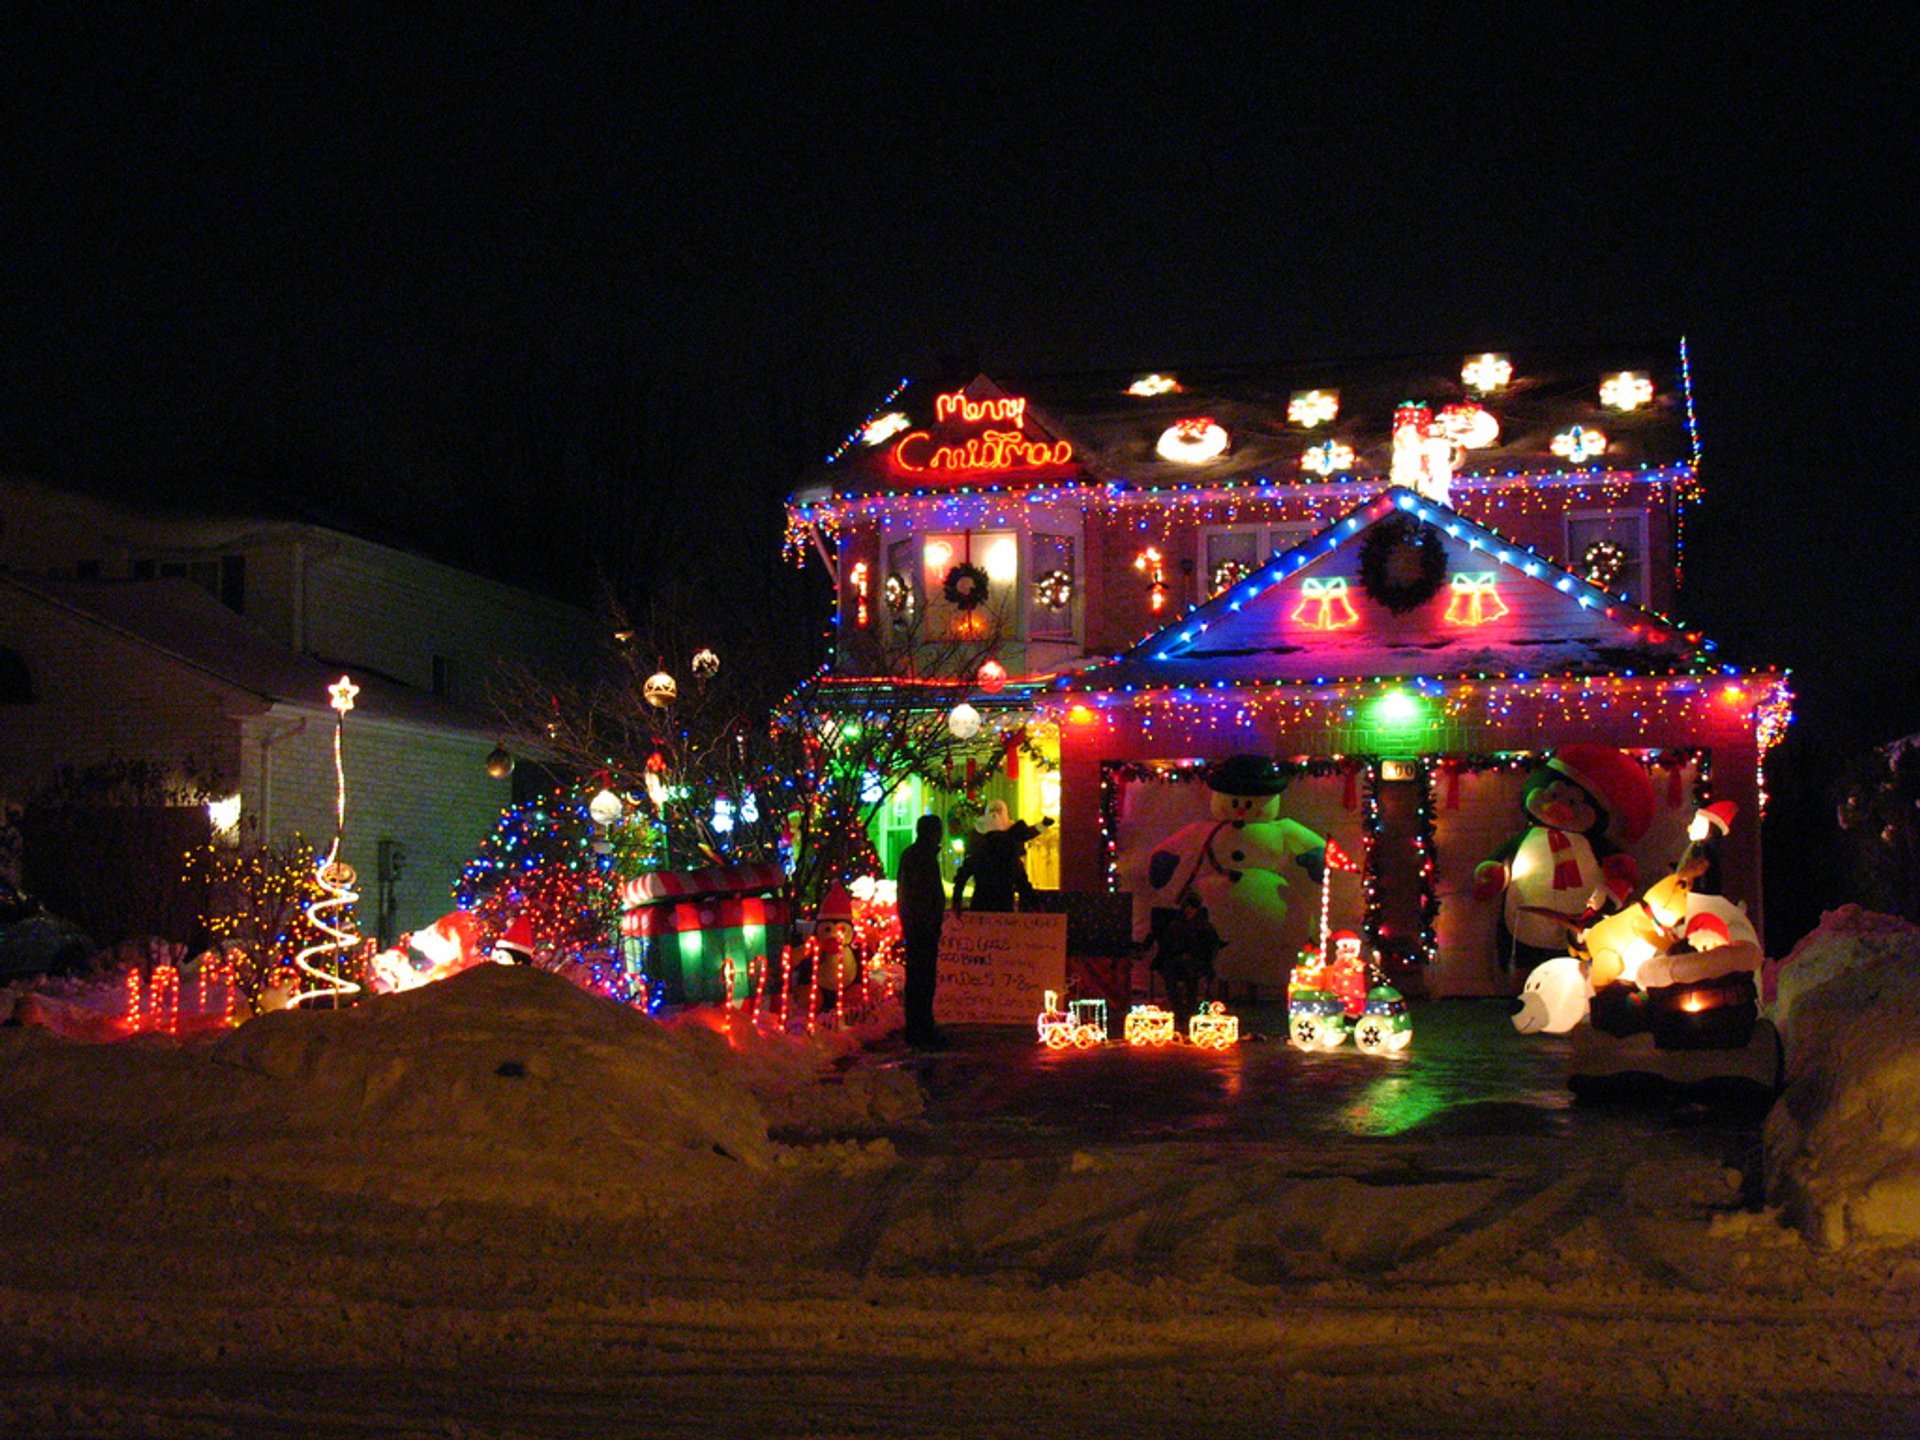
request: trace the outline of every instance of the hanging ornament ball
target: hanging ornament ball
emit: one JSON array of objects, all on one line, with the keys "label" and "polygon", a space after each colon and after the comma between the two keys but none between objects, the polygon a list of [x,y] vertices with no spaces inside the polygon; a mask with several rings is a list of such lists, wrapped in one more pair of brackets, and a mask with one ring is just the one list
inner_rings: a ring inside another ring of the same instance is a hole
[{"label": "hanging ornament ball", "polygon": [[691,661],[691,668],[695,676],[702,680],[710,680],[717,674],[720,667],[719,657],[712,649],[703,647],[694,654]]},{"label": "hanging ornament ball", "polygon": [[643,687],[643,696],[647,703],[656,708],[665,709],[677,699],[677,683],[673,677],[664,671],[657,671],[646,680]]},{"label": "hanging ornament ball", "polygon": [[502,746],[498,746],[486,757],[485,766],[486,773],[491,777],[497,779],[506,779],[513,773],[515,762],[513,755]]},{"label": "hanging ornament ball", "polygon": [[967,740],[978,734],[982,723],[980,712],[971,705],[962,701],[950,711],[948,718],[948,729],[956,739]]},{"label": "hanging ornament ball", "polygon": [[624,803],[619,795],[608,788],[603,788],[588,801],[588,813],[596,825],[610,826],[624,814]]},{"label": "hanging ornament ball", "polygon": [[978,686],[988,693],[996,693],[1003,689],[1008,679],[1008,673],[1004,665],[995,659],[987,658],[979,667],[976,678]]}]

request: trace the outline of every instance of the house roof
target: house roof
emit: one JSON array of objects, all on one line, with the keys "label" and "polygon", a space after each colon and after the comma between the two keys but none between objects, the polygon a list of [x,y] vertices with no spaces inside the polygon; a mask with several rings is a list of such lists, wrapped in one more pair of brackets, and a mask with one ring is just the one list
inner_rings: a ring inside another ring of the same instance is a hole
[{"label": "house roof", "polygon": [[[1155,394],[1136,393],[1147,376],[1137,369],[1058,375],[981,375],[961,391],[906,380],[795,493],[792,503],[800,513],[832,501],[885,494],[1103,486],[1133,490],[1359,483],[1375,488],[1390,475],[1396,410],[1405,401],[1422,401],[1438,415],[1448,406],[1479,406],[1483,417],[1461,411],[1455,422],[1476,432],[1454,472],[1468,484],[1556,474],[1692,473],[1697,461],[1688,359],[1683,342],[1516,349],[1501,356],[1512,368],[1505,383],[1484,392],[1467,380],[1497,367],[1473,368],[1483,356],[1455,351],[1406,357],[1250,366],[1172,367],[1160,375],[1179,387]],[[1624,372],[1646,380],[1651,398],[1625,411],[1602,403],[1602,386]],[[1013,432],[1032,444],[962,452],[990,431]],[[1346,451],[1346,470],[1313,469],[1329,446]],[[891,416],[894,429],[869,444],[870,422]],[[955,452],[943,468],[927,463],[943,445]],[[1009,397],[1026,402],[1018,412],[991,402]],[[963,392],[976,406],[970,413],[950,401]]]},{"label": "house roof", "polygon": [[[59,582],[0,575],[0,582],[197,670],[222,683],[266,701],[327,711],[329,704],[328,686],[338,679],[344,667],[285,648],[188,581],[178,579],[84,582]],[[355,666],[347,668],[361,689],[355,712],[367,721],[386,721],[492,736],[500,729],[497,721],[478,711]]]},{"label": "house roof", "polygon": [[[1394,486],[1116,658],[1062,678],[1057,688],[1074,692],[1278,682],[1308,683],[1384,678],[1704,672],[1715,668],[1712,642],[1588,582],[1552,561],[1439,503]],[[1417,556],[1383,530],[1392,525],[1426,537],[1438,589],[1397,615],[1385,601]],[[1370,538],[1375,536],[1386,587],[1366,576]]]}]

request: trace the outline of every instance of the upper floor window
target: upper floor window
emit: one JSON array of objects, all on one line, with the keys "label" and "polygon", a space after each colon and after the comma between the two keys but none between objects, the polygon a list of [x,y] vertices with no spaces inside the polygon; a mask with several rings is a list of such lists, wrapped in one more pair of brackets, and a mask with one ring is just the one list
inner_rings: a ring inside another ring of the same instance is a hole
[{"label": "upper floor window", "polygon": [[436,653],[431,656],[431,690],[434,695],[449,698],[454,696],[457,683],[457,666],[454,657]]},{"label": "upper floor window", "polygon": [[1032,589],[1029,614],[1029,637],[1039,639],[1072,639],[1074,632],[1074,603],[1078,589],[1075,565],[1075,539],[1069,535],[1036,534],[1031,537],[1031,559]]},{"label": "upper floor window", "polygon": [[1621,594],[1643,607],[1648,603],[1647,516],[1642,510],[1575,510],[1565,516],[1567,569],[1614,594]]},{"label": "upper floor window", "polygon": [[217,558],[174,561],[136,560],[132,566],[133,579],[147,579],[159,577],[185,579],[218,600],[229,609],[243,613],[245,605],[245,558],[242,554]]},{"label": "upper floor window", "polygon": [[1243,525],[1208,527],[1202,531],[1202,549],[1199,582],[1202,601],[1243,580],[1276,554],[1288,551],[1315,532],[1315,527],[1309,523],[1272,525]]},{"label": "upper floor window", "polygon": [[1017,625],[1017,584],[1019,577],[1019,540],[1016,532],[983,530],[927,534],[922,543],[922,583],[930,637],[984,637],[997,627],[1009,632]]}]

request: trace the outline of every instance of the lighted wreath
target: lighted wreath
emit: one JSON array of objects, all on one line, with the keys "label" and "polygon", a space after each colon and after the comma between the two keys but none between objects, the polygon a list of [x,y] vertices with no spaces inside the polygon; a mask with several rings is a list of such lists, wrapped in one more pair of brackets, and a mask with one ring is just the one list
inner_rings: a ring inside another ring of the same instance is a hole
[{"label": "lighted wreath", "polygon": [[1212,594],[1217,594],[1245,580],[1251,572],[1250,566],[1236,559],[1226,559],[1215,565],[1211,573]]},{"label": "lighted wreath", "polygon": [[1599,539],[1587,546],[1581,557],[1582,575],[1588,582],[1604,590],[1612,590],[1623,574],[1628,561],[1627,553],[1611,540]]},{"label": "lighted wreath", "polygon": [[984,569],[967,562],[962,562],[949,569],[943,582],[943,592],[949,603],[963,612],[969,612],[977,608],[987,599],[990,581]]},{"label": "lighted wreath", "polygon": [[905,575],[898,571],[893,571],[887,575],[883,584],[883,596],[889,611],[897,617],[911,613],[913,596],[911,586]]},{"label": "lighted wreath", "polygon": [[1372,529],[1361,548],[1360,569],[1362,585],[1369,597],[1395,614],[1404,614],[1430,601],[1441,590],[1447,579],[1447,552],[1438,531],[1407,516],[1395,516]]},{"label": "lighted wreath", "polygon": [[1056,612],[1065,610],[1070,606],[1072,597],[1072,577],[1068,571],[1056,568],[1045,572],[1036,578],[1034,588],[1035,599],[1044,608]]}]

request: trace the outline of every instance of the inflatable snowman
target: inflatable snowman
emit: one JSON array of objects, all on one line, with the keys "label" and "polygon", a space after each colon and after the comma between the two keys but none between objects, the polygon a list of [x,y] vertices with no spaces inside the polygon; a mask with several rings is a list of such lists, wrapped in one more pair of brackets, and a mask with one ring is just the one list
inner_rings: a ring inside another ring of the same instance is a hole
[{"label": "inflatable snowman", "polygon": [[1153,845],[1146,864],[1146,898],[1154,908],[1172,908],[1189,888],[1196,893],[1225,944],[1216,960],[1216,974],[1225,980],[1277,985],[1285,982],[1290,962],[1282,933],[1288,914],[1289,892],[1298,875],[1317,885],[1324,872],[1325,841],[1298,822],[1279,816],[1279,799],[1290,778],[1266,757],[1243,755],[1215,764],[1208,773],[1210,819],[1190,823]]}]

